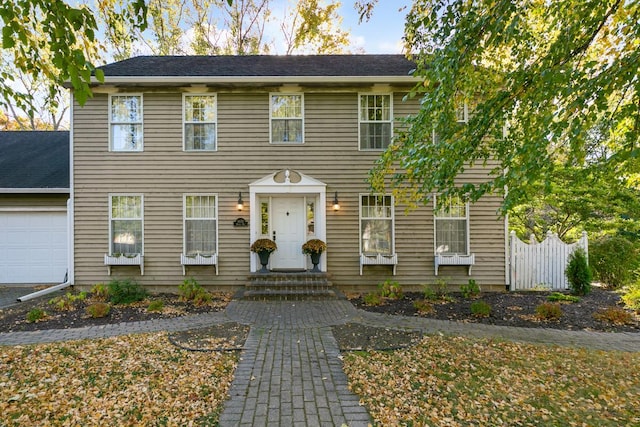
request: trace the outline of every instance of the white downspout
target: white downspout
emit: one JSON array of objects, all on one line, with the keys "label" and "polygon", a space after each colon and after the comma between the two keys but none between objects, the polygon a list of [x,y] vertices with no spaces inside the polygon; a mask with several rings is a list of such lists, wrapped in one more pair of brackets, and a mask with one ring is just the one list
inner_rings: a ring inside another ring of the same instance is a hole
[{"label": "white downspout", "polygon": [[17,301],[22,302],[39,297],[39,296],[46,295],[65,288],[66,288],[72,285],[68,280],[63,283],[38,291],[31,293],[21,297],[17,298]]},{"label": "white downspout", "polygon": [[70,121],[69,144],[69,183],[70,197],[67,203],[67,271],[64,283],[59,284],[39,291],[34,292],[18,298],[17,301],[22,302],[55,292],[73,285],[74,281],[74,217],[74,208],[73,163],[73,97],[70,90]]}]

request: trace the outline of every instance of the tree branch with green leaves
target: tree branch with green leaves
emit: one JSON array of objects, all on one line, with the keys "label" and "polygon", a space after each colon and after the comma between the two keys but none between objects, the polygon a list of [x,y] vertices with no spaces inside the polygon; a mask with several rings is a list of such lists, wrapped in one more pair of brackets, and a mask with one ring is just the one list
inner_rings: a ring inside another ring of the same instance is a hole
[{"label": "tree branch with green leaves", "polygon": [[[421,99],[420,113],[406,119],[407,130],[399,133],[371,171],[370,182],[376,191],[392,190],[401,198],[417,203],[424,202],[435,192],[475,201],[487,193],[505,194],[504,209],[508,209],[525,200],[552,178],[554,168],[574,167],[618,171],[613,178],[629,183],[637,182],[639,146],[638,128],[640,83],[640,6],[638,0],[574,0],[515,2],[510,1],[416,0],[407,18],[405,37],[407,48],[417,65],[414,75],[421,81],[408,96]],[[461,182],[460,175],[474,165],[485,165],[491,175],[484,183]],[[456,126],[456,110],[465,102],[472,106],[468,124]],[[596,157],[591,154],[594,144],[608,155]]]}]

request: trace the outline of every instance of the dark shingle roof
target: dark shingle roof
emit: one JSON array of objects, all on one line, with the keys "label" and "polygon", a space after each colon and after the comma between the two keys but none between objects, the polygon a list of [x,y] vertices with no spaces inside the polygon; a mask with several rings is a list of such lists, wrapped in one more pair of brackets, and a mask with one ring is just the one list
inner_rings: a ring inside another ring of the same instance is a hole
[{"label": "dark shingle roof", "polygon": [[0,189],[49,189],[69,189],[70,185],[69,160],[69,141],[70,135],[68,131],[0,131]]},{"label": "dark shingle roof", "polygon": [[316,76],[320,77],[339,76],[357,77],[362,76],[408,76],[415,65],[402,55],[310,55],[306,56],[296,55],[283,56],[267,55],[249,55],[247,56],[139,56],[100,67],[107,77],[146,76],[158,77],[165,76],[254,77],[268,76],[275,77]]}]

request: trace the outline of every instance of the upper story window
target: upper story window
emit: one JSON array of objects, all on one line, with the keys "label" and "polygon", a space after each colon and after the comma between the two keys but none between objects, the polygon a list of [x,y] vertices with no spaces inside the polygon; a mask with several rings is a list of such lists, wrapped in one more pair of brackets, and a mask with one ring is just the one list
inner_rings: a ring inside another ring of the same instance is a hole
[{"label": "upper story window", "polygon": [[143,151],[143,100],[142,95],[128,94],[130,95],[111,95],[109,99],[110,101],[109,115],[110,131],[110,151]]},{"label": "upper story window", "polygon": [[183,100],[184,140],[184,151],[215,151],[217,148],[216,126],[217,120],[216,95],[184,95]]},{"label": "upper story window", "polygon": [[392,255],[394,252],[394,220],[393,197],[390,195],[360,195],[360,221],[361,253],[365,255]]},{"label": "upper story window", "polygon": [[110,254],[143,254],[143,199],[142,195],[110,195]]},{"label": "upper story window", "polygon": [[[454,103],[456,123],[459,125],[464,125],[468,123],[469,119],[469,107],[467,103],[462,101],[460,102],[456,102]],[[434,128],[432,132],[432,138],[434,143],[440,143],[441,139],[440,135],[439,135]]]},{"label": "upper story window", "polygon": [[186,195],[184,202],[184,246],[185,254],[190,256],[199,254],[209,256],[217,253],[217,204],[215,195]]},{"label": "upper story window", "polygon": [[456,119],[457,123],[468,123],[469,119],[469,107],[467,103],[468,102],[459,102],[455,104]]},{"label": "upper story window", "polygon": [[270,131],[271,143],[304,143],[304,99],[302,94],[278,94],[270,94]]},{"label": "upper story window", "polygon": [[451,198],[447,199],[441,208],[437,209],[436,201],[434,196],[435,220],[435,248],[436,254],[448,254],[469,255],[469,209],[468,204],[463,202],[457,198]]},{"label": "upper story window", "polygon": [[361,150],[384,150],[389,146],[392,136],[392,99],[391,94],[360,94],[359,99],[359,138]]}]

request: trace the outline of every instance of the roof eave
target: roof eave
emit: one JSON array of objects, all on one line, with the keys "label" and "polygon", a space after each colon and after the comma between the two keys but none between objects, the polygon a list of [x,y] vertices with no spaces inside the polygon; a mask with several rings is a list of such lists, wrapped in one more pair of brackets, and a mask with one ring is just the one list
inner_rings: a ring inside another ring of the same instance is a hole
[{"label": "roof eave", "polygon": [[202,84],[250,84],[317,83],[357,83],[412,84],[418,83],[419,79],[409,75],[404,76],[105,76],[104,81],[100,82],[94,77],[92,77],[92,83],[97,84],[193,84],[197,83]]},{"label": "roof eave", "polygon": [[66,194],[70,193],[70,188],[0,188],[0,194],[61,194]]}]

